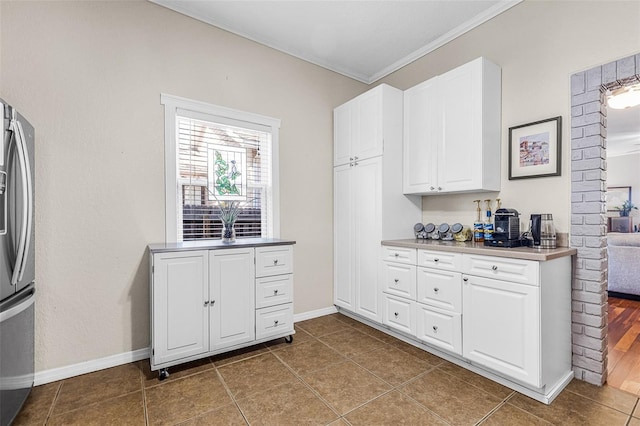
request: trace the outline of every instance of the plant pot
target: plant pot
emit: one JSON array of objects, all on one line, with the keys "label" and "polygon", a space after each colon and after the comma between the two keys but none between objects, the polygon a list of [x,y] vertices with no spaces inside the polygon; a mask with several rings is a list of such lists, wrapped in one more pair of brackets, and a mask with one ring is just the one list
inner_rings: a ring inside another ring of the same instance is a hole
[{"label": "plant pot", "polygon": [[235,223],[223,223],[221,239],[223,243],[232,243],[236,241],[236,235],[235,226],[234,228]]},{"label": "plant pot", "polygon": [[621,210],[620,212],[620,216],[623,217],[628,217],[630,212],[627,210]]}]

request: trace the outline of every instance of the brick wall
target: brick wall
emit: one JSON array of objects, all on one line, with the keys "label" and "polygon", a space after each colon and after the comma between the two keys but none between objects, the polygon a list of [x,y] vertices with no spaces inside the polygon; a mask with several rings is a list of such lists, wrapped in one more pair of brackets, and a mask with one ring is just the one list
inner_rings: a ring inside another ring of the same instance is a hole
[{"label": "brick wall", "polygon": [[570,245],[578,250],[572,287],[572,356],[573,368],[576,378],[598,385],[603,384],[607,378],[607,269],[605,200],[606,182],[606,120],[605,89],[612,89],[640,80],[640,54],[572,75],[571,80],[571,229]]}]

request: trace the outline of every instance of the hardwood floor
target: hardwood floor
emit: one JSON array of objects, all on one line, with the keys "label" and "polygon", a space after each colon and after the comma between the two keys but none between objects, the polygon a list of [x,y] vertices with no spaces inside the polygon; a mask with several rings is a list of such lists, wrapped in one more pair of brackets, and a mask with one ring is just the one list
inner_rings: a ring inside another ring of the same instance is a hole
[{"label": "hardwood floor", "polygon": [[608,318],[609,322],[608,335],[608,385],[631,393],[640,396],[640,301],[636,301],[609,297]]}]

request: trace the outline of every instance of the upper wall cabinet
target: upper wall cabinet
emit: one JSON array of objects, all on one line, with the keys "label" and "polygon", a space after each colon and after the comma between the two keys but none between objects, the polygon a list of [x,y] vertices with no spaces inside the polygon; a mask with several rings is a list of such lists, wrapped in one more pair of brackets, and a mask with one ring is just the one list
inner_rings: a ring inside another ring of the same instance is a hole
[{"label": "upper wall cabinet", "polygon": [[404,194],[433,194],[459,192],[500,191],[501,103],[501,68],[482,57],[404,91],[403,190]]},{"label": "upper wall cabinet", "polygon": [[383,84],[369,91],[336,108],[334,112],[334,166],[338,166],[352,162],[382,155],[383,151],[383,107],[384,93],[392,88]]}]

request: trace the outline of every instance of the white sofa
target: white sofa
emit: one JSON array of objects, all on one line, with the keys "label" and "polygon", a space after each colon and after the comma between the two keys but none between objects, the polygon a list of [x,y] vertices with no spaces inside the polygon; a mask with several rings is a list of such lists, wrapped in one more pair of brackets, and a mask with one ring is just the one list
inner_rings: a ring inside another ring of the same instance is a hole
[{"label": "white sofa", "polygon": [[608,253],[608,290],[611,292],[640,296],[640,233],[617,233],[613,232],[607,234],[608,245],[607,249]]}]

